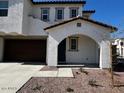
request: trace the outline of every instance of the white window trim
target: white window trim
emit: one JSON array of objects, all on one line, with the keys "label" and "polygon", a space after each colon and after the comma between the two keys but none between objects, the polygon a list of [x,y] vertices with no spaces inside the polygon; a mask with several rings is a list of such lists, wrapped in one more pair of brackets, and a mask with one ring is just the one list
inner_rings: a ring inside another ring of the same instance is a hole
[{"label": "white window trim", "polygon": [[0,10],[4,10],[7,9],[8,11],[8,8],[0,8]]},{"label": "white window trim", "polygon": [[75,9],[76,10],[76,14],[78,17],[79,11],[79,7],[70,7],[70,18],[72,18],[72,10]]},{"label": "white window trim", "polygon": [[[80,37],[69,37],[69,51],[78,51],[78,40],[79,42],[78,38]],[[71,49],[71,44],[72,46],[71,42],[71,39],[76,39],[76,49]]]},{"label": "white window trim", "polygon": [[[63,20],[64,18],[64,8],[62,7],[57,7],[55,13],[55,21]],[[62,10],[62,19],[58,19],[57,16],[58,18],[58,10]]]},{"label": "white window trim", "polygon": [[[41,20],[46,21],[49,21],[49,17],[50,17],[49,14],[50,14],[49,11],[50,13],[49,8],[41,8]],[[43,14],[43,10],[48,10],[48,13],[47,14]],[[47,20],[44,20],[43,17],[45,15],[47,15],[48,16]]]}]

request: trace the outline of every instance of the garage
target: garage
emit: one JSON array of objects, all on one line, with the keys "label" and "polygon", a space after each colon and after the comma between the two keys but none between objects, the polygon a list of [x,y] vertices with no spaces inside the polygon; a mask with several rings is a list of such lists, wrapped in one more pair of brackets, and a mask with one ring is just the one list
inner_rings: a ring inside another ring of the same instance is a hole
[{"label": "garage", "polygon": [[23,62],[21,61],[26,62],[46,62],[46,40],[32,40],[28,39],[28,40],[23,39],[25,40],[19,39],[5,39],[4,42],[4,61],[13,62]]}]

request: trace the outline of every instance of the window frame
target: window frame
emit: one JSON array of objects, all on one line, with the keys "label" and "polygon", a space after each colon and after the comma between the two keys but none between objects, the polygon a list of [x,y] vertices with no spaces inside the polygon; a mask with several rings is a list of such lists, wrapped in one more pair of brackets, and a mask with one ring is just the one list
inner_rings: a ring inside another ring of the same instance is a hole
[{"label": "window frame", "polygon": [[[78,16],[79,12],[79,7],[70,7],[70,18],[72,18]],[[72,10],[76,10],[76,16],[73,16],[72,11]]]},{"label": "window frame", "polygon": [[7,2],[7,7],[5,8],[1,8],[0,6],[0,11],[5,10],[7,12],[6,15],[1,15],[0,13],[0,17],[7,17],[8,16],[9,4],[9,0],[0,0],[0,2]]},{"label": "window frame", "polygon": [[[49,21],[49,16],[50,18],[49,13],[50,15],[49,11],[50,13],[49,8],[41,8],[41,20],[45,21]],[[43,12],[44,10],[47,10],[49,12],[46,14],[43,14]],[[47,19],[43,19],[43,16],[46,15],[47,17]]]},{"label": "window frame", "polygon": [[[78,38],[80,37],[69,37],[69,51],[78,51],[78,40],[79,42]],[[72,39],[75,39],[76,41],[76,46],[75,44],[76,48],[74,49],[72,49]]]},{"label": "window frame", "polygon": [[[58,7],[56,8],[55,19],[56,21],[61,20],[65,19],[64,18],[64,8],[62,7]],[[61,13],[62,19],[58,19],[58,10],[62,10],[62,15]]]}]

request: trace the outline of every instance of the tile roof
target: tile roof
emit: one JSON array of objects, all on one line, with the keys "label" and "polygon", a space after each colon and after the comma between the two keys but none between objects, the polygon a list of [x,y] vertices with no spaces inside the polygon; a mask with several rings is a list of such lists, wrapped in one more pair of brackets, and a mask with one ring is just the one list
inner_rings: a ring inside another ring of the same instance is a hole
[{"label": "tile roof", "polygon": [[81,11],[84,13],[95,13],[95,10],[83,10],[85,11]]},{"label": "tile roof", "polygon": [[83,0],[30,0],[34,3],[32,4],[68,4],[66,3],[71,4],[71,3],[74,4],[78,3],[81,4],[79,3],[85,4],[87,2]]},{"label": "tile roof", "polygon": [[47,30],[61,25],[74,21],[79,19],[90,22],[95,24],[100,25],[104,27],[109,28],[113,31],[110,32],[113,32],[119,30],[115,27],[101,22],[96,21],[91,19],[87,19],[82,17],[75,17],[61,22],[59,23],[57,23],[48,27],[44,28],[44,30]]}]

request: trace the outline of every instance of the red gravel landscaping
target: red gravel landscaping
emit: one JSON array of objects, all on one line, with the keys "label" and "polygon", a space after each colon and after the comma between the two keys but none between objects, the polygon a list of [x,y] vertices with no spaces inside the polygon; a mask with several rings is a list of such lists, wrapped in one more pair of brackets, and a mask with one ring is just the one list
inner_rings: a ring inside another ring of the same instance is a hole
[{"label": "red gravel landscaping", "polygon": [[35,77],[30,79],[17,93],[124,93],[124,72],[121,72],[121,74],[117,72],[115,73],[114,78],[116,85],[118,84],[119,85],[113,88],[112,88],[111,84],[111,80],[109,71],[105,70],[91,70],[77,69],[73,69],[74,78],[43,78]]}]

